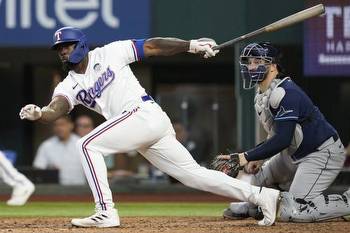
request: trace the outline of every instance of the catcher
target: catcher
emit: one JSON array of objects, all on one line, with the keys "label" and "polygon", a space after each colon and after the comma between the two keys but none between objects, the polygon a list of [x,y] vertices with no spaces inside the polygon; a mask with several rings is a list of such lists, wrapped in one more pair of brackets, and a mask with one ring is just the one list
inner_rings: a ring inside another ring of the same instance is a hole
[{"label": "catcher", "polygon": [[[327,121],[323,115],[301,88],[296,85],[291,79],[283,73],[280,64],[280,53],[275,47],[268,43],[253,43],[246,46],[242,51],[240,57],[240,68],[244,89],[250,89],[257,86],[254,106],[259,120],[268,135],[265,141],[253,148],[245,152],[217,156],[212,163],[212,167],[236,178],[239,170],[243,168],[249,174],[253,174],[253,184],[268,187],[273,187],[290,191],[282,194],[278,217],[279,221],[310,222],[325,220],[350,214],[350,189],[341,195],[334,194],[325,196],[324,191],[328,188],[342,169],[345,158],[345,150],[336,130]],[[224,217],[232,219],[240,219],[250,217],[259,219],[262,215],[256,206],[245,202],[231,203],[229,208],[224,211]]]}]

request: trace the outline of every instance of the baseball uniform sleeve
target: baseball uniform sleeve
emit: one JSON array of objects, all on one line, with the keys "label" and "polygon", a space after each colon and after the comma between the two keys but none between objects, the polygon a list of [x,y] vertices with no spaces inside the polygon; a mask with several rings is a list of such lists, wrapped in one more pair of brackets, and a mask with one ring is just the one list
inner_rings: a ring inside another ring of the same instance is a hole
[{"label": "baseball uniform sleeve", "polygon": [[300,111],[300,105],[301,101],[300,96],[296,91],[292,90],[287,90],[285,95],[281,101],[277,109],[276,109],[272,111],[274,116],[274,121],[288,121],[293,120],[291,121],[296,121],[299,119]]},{"label": "baseball uniform sleeve", "polygon": [[144,48],[143,48],[145,41],[145,39],[141,39],[139,40],[132,40],[116,41],[106,45],[104,47],[105,50],[109,56],[107,57],[117,57],[119,61],[119,62],[123,63],[120,65],[127,65],[136,61],[141,61],[144,57]]},{"label": "baseball uniform sleeve", "polygon": [[266,159],[271,157],[275,155],[283,150],[289,146],[293,137],[295,128],[297,122],[289,120],[290,121],[277,121],[275,124],[275,135],[270,138],[264,142],[258,145],[254,148],[244,153],[247,161],[253,161]]},{"label": "baseball uniform sleeve", "polygon": [[74,106],[78,104],[78,103],[73,92],[74,83],[68,82],[68,81],[67,77],[66,79],[58,84],[55,89],[53,94],[52,99],[57,96],[61,96],[67,99],[67,100],[69,104],[69,111],[71,111],[74,107]]}]

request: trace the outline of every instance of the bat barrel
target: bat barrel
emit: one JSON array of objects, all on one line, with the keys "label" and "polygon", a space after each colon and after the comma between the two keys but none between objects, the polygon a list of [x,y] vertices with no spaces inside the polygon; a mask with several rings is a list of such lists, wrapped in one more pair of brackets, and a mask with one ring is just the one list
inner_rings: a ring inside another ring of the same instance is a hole
[{"label": "bat barrel", "polygon": [[309,8],[284,18],[266,26],[254,31],[226,42],[223,43],[219,45],[213,47],[214,50],[218,50],[224,48],[241,41],[252,37],[265,32],[270,32],[278,30],[282,28],[290,26],[294,24],[305,20],[322,14],[325,12],[325,8],[322,3],[317,5]]},{"label": "bat barrel", "polygon": [[280,20],[271,24],[266,26],[265,29],[266,32],[269,32],[277,30],[294,24],[305,20],[319,15],[324,13],[325,11],[323,4],[319,4],[317,5],[312,7],[296,13]]}]

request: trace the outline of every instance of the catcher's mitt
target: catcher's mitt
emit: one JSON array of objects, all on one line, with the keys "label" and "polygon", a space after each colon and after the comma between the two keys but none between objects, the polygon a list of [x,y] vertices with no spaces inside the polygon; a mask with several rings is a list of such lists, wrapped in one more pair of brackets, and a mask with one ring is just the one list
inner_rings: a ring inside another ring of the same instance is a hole
[{"label": "catcher's mitt", "polygon": [[239,170],[243,170],[243,166],[240,166],[239,154],[237,153],[231,153],[233,154],[225,155],[219,155],[215,157],[211,163],[210,167],[215,170],[221,171],[222,172],[234,178],[238,176]]}]

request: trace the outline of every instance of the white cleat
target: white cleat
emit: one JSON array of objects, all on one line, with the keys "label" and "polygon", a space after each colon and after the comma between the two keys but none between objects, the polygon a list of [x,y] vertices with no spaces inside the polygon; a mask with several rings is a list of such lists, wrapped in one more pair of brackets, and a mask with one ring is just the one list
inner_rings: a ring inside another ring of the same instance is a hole
[{"label": "white cleat", "polygon": [[264,215],[264,217],[260,222],[259,220],[258,225],[263,226],[269,226],[273,225],[276,219],[276,215],[278,208],[280,197],[280,191],[274,189],[266,188],[262,188],[262,190],[258,198],[258,204],[260,207]]},{"label": "white cleat", "polygon": [[103,211],[99,211],[91,216],[86,218],[76,218],[71,220],[71,224],[74,226],[79,227],[96,227],[101,228],[116,227],[120,226],[120,223],[119,216],[116,209],[110,209],[112,210]]},{"label": "white cleat", "polygon": [[20,206],[24,205],[35,190],[35,186],[34,185],[31,181],[27,180],[24,184],[18,184],[15,186],[14,186],[11,197],[7,202],[6,204],[10,206]]}]

